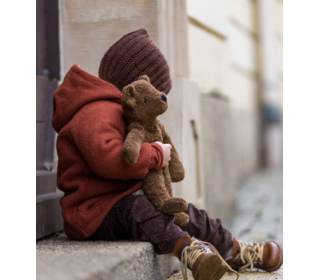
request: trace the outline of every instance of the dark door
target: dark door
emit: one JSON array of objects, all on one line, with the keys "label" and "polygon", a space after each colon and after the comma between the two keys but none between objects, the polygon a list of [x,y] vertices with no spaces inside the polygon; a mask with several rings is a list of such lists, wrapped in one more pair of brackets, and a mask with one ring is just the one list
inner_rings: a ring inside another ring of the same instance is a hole
[{"label": "dark door", "polygon": [[59,36],[58,0],[37,0],[36,5],[36,19],[37,23],[36,30],[36,122],[36,199],[37,208],[36,217],[37,222],[36,227],[36,238],[40,238],[62,230],[62,222],[61,209],[59,201],[62,194],[56,190],[56,174],[54,170],[53,156],[54,156],[55,133],[51,125],[53,93],[57,87],[58,82],[60,78]]}]

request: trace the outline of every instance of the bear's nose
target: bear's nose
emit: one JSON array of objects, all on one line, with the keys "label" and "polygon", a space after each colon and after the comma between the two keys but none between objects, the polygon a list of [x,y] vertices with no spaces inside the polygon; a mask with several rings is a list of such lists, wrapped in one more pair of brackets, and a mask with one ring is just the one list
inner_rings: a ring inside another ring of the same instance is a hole
[{"label": "bear's nose", "polygon": [[161,99],[165,102],[167,101],[167,99],[166,95],[161,95]]}]

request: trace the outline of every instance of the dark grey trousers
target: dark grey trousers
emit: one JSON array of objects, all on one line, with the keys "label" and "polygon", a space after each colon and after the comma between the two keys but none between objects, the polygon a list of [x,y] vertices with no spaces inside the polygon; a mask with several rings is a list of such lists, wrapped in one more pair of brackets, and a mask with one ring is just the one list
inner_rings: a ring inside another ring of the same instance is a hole
[{"label": "dark grey trousers", "polygon": [[189,224],[181,228],[174,224],[174,216],[158,212],[145,195],[132,195],[123,198],[118,202],[114,206],[110,211],[99,228],[89,239],[94,240],[117,240],[134,238],[143,241],[151,242],[154,246],[155,250],[157,254],[164,254],[172,252],[175,245],[179,239],[186,236],[195,237],[200,240],[211,243],[219,252],[223,258],[233,245],[231,232],[222,227],[221,219],[210,219],[205,210],[198,210],[193,204],[189,204],[188,210],[186,212],[190,218]]}]

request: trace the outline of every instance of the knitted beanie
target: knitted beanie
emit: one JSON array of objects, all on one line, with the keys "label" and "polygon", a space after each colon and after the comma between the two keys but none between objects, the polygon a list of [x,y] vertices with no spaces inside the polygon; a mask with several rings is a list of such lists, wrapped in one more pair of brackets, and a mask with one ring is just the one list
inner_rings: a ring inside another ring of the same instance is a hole
[{"label": "knitted beanie", "polygon": [[157,90],[162,91],[168,94],[172,86],[168,64],[165,58],[153,41],[148,33],[145,29],[140,29],[126,35],[119,40],[106,52],[101,61],[99,71],[99,77],[104,80],[111,83],[121,90],[127,85],[137,80],[140,76],[145,75],[149,77],[152,84]]}]

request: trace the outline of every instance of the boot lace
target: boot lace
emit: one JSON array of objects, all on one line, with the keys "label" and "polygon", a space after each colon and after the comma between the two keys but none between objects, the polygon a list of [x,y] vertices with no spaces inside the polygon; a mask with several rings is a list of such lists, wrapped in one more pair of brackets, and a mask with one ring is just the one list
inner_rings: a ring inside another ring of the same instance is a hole
[{"label": "boot lace", "polygon": [[262,243],[258,244],[254,244],[251,242],[245,242],[237,240],[240,247],[240,251],[238,255],[234,257],[236,258],[234,259],[240,259],[246,264],[239,268],[239,272],[245,272],[248,267],[250,267],[251,272],[252,271],[254,267],[254,262],[262,261],[263,256],[264,244]]}]

